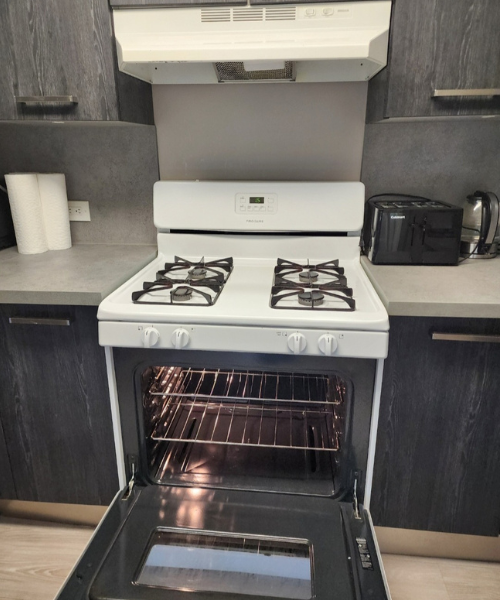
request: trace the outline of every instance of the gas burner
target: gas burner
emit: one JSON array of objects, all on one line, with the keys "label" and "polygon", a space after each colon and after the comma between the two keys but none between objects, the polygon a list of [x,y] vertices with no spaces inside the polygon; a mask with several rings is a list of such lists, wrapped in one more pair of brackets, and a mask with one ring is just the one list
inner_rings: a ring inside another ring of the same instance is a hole
[{"label": "gas burner", "polygon": [[273,285],[285,288],[292,286],[305,286],[314,288],[318,285],[322,286],[327,284],[331,287],[341,290],[347,289],[347,280],[344,274],[344,268],[339,266],[339,260],[333,260],[313,265],[307,261],[307,264],[301,264],[281,259],[278,259],[277,264],[274,269],[274,278]]},{"label": "gas burner", "polygon": [[344,268],[339,266],[339,262],[337,259],[313,265],[309,264],[303,265],[290,261],[278,258],[277,261],[277,265],[274,269],[275,273],[285,277],[293,273],[300,273],[306,270],[314,271],[319,273],[324,273],[328,274],[335,273],[342,275],[344,274]]},{"label": "gas burner", "polygon": [[304,283],[313,283],[317,281],[319,277],[319,273],[317,271],[311,270],[305,270],[307,271],[300,272],[299,275],[299,280]]},{"label": "gas burner", "polygon": [[304,306],[308,307],[319,306],[323,304],[324,300],[324,295],[318,291],[309,291],[307,292],[302,292],[298,293],[297,297],[298,299],[298,303]]},{"label": "gas burner", "polygon": [[185,286],[181,286],[174,289],[169,293],[173,302],[185,302],[191,300],[194,291],[190,288]]},{"label": "gas burner", "polygon": [[189,275],[191,280],[201,280],[206,278],[208,273],[207,269],[206,269],[202,267],[194,267],[188,271],[188,275]]},{"label": "gas burner", "polygon": [[233,260],[231,257],[207,262],[202,257],[199,261],[195,262],[175,256],[173,263],[165,263],[165,268],[157,272],[156,276],[157,280],[165,280],[174,283],[189,283],[196,284],[200,283],[209,285],[216,284],[223,285],[227,280],[233,268]]},{"label": "gas burner", "polygon": [[273,286],[271,294],[271,308],[290,310],[307,310],[336,311],[351,312],[355,310],[355,301],[352,297],[352,289],[330,291],[333,289],[326,286],[317,286],[313,289],[308,289],[298,286],[290,286],[287,288],[277,286]]}]

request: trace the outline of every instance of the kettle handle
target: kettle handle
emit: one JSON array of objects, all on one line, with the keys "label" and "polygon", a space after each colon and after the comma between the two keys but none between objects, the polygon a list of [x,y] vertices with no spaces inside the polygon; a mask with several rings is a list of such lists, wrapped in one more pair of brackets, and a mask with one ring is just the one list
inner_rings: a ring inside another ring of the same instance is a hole
[{"label": "kettle handle", "polygon": [[481,228],[480,240],[478,245],[481,246],[485,245],[490,246],[493,242],[498,228],[500,212],[500,203],[498,198],[493,192],[488,192],[476,191],[474,196],[481,198],[483,206],[483,222]]}]

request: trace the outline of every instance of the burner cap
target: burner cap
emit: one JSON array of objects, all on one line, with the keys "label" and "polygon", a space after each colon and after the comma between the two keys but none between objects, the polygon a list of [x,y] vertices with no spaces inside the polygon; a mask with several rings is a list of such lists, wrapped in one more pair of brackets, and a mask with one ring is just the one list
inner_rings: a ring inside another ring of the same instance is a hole
[{"label": "burner cap", "polygon": [[300,273],[299,274],[299,280],[302,282],[307,282],[311,283],[317,281],[319,276],[319,273],[315,271],[311,270],[307,270]]},{"label": "burner cap", "polygon": [[193,292],[190,288],[184,287],[179,287],[171,291],[171,297],[172,301],[180,302],[184,302],[190,300],[192,296]]},{"label": "burner cap", "polygon": [[200,280],[206,278],[207,274],[207,269],[200,267],[195,267],[188,271],[188,275],[189,274],[191,279],[196,280]]},{"label": "burner cap", "polygon": [[324,299],[324,295],[317,291],[313,291],[311,292],[302,292],[298,294],[298,301],[301,305],[309,307],[318,306],[323,304]]}]

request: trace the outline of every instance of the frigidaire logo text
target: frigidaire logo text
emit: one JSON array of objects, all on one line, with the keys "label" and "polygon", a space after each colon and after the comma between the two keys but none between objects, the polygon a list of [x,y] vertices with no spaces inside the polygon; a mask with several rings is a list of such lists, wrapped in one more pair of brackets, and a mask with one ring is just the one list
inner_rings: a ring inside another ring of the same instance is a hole
[{"label": "frigidaire logo text", "polygon": [[253,223],[262,223],[265,221],[262,219],[246,219],[246,222]]},{"label": "frigidaire logo text", "polygon": [[407,217],[404,215],[390,215],[390,218],[393,219],[404,219]]}]

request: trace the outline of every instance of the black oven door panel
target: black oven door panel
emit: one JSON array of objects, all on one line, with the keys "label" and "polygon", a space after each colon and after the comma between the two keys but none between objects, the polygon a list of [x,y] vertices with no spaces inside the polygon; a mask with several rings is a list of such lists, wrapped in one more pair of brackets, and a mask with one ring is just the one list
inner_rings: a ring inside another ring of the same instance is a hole
[{"label": "black oven door panel", "polygon": [[355,519],[351,504],[326,498],[297,495],[137,484],[128,498],[117,497],[106,515],[88,547],[58,596],[58,600],[210,600],[218,599],[261,600],[291,599],[388,600],[386,592],[368,514],[361,509],[361,518]]}]

